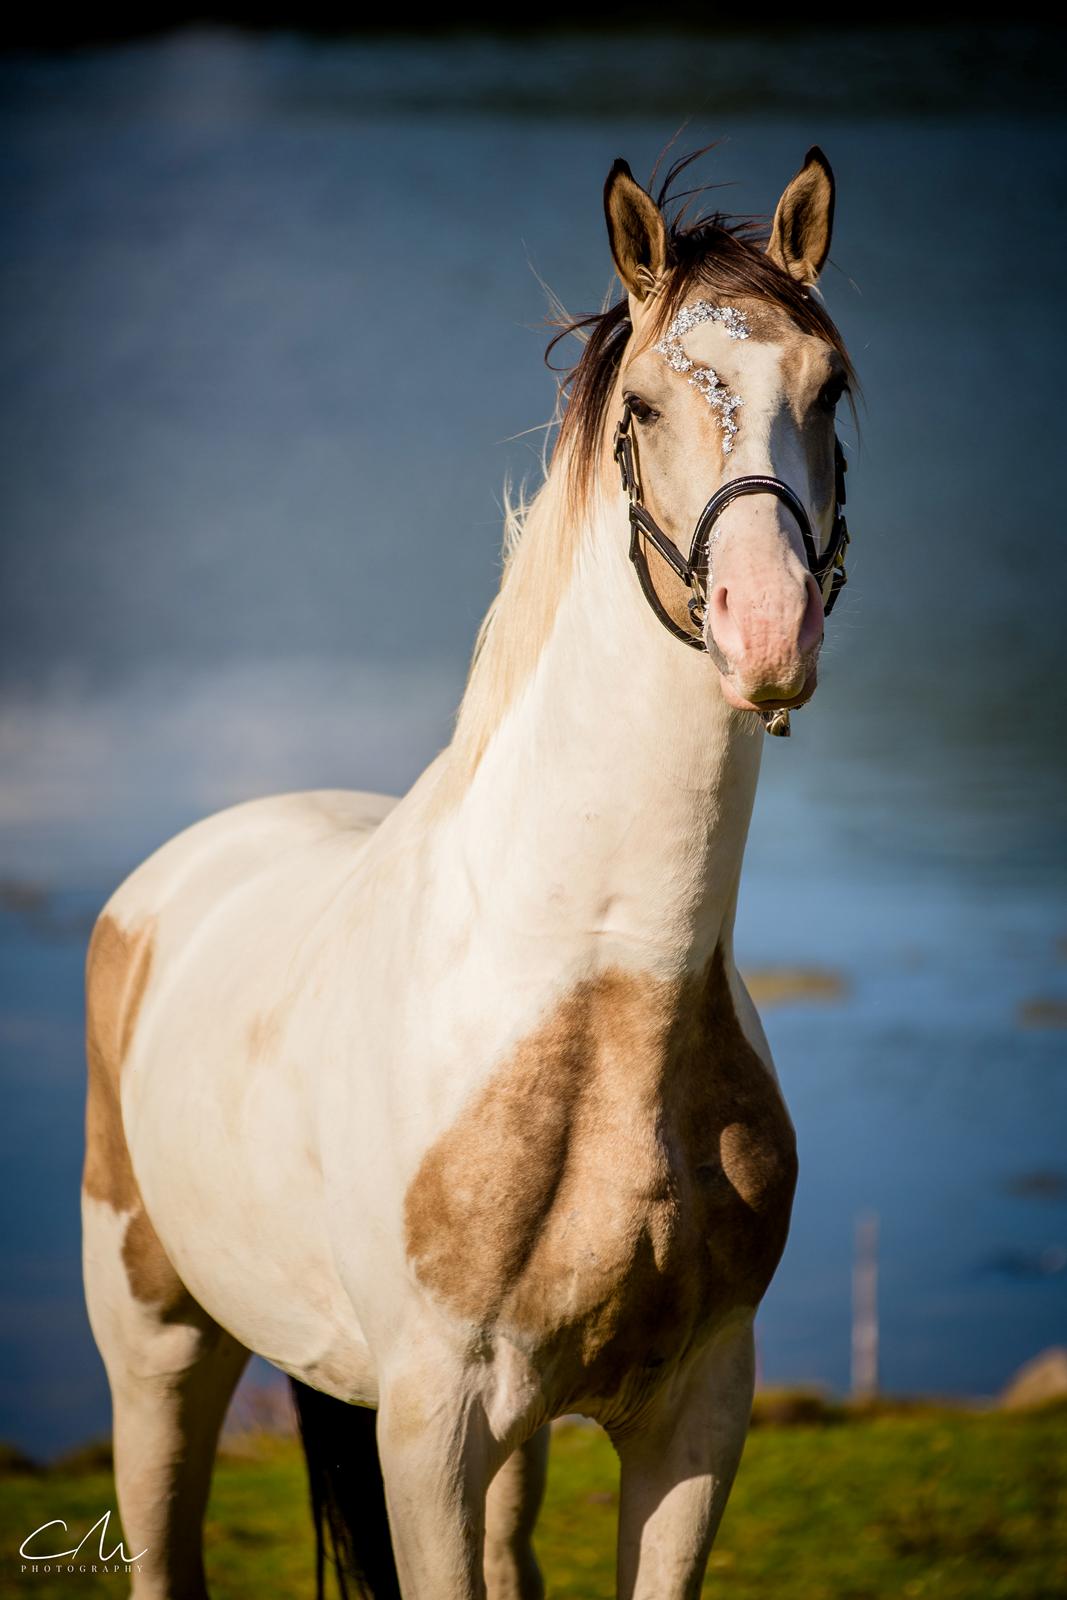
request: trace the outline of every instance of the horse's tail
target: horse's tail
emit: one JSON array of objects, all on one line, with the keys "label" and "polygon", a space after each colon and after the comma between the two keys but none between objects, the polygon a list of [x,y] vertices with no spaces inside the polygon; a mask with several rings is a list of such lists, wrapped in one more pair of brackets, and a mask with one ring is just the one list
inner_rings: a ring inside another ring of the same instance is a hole
[{"label": "horse's tail", "polygon": [[307,1467],[316,1542],[317,1600],[325,1600],[325,1570],[327,1553],[332,1559],[342,1600],[401,1600],[399,1582],[389,1530],[383,1481],[376,1440],[376,1412],[329,1397],[298,1381],[290,1379]]}]

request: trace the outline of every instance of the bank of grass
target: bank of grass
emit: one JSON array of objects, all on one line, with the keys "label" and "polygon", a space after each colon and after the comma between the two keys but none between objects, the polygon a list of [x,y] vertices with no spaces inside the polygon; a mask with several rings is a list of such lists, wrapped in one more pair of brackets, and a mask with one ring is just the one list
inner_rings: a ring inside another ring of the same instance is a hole
[{"label": "bank of grass", "polygon": [[[1015,1414],[923,1409],[865,1416],[771,1404],[771,1418],[753,1430],[710,1566],[704,1593],[746,1600],[890,1600],[928,1596],[935,1600],[1062,1600],[1067,1594],[1067,1409]],[[209,1575],[215,1600],[312,1600],[311,1551],[302,1463],[293,1440],[265,1438],[223,1458],[217,1470],[207,1529]],[[618,1477],[613,1452],[599,1429],[565,1424],[555,1431],[550,1484],[537,1542],[551,1600],[608,1600],[614,1594],[612,1553]],[[77,1536],[114,1502],[110,1476],[91,1455],[79,1465],[37,1474],[16,1471],[3,1480],[3,1559],[0,1594],[51,1597],[122,1595],[125,1581],[114,1576],[22,1574],[16,1550],[23,1535],[49,1518],[63,1517]]]}]

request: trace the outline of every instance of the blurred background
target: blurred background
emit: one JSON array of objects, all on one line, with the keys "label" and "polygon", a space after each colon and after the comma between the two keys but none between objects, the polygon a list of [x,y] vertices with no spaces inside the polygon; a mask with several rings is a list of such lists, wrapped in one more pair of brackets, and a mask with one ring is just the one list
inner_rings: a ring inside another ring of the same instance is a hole
[{"label": "blurred background", "polygon": [[0,1435],[45,1456],[107,1428],[107,1391],[81,1306],[77,1210],[83,1095],[81,968],[92,917],[122,876],[171,833],[212,809],[267,791],[335,785],[402,791],[448,738],[475,630],[499,578],[503,479],[535,478],[555,381],[543,366],[544,279],[572,311],[596,309],[611,282],[599,193],[618,154],[643,178],[682,122],[679,150],[718,140],[701,169],[727,211],[768,214],[813,141],[827,150],[840,186],[832,262],[822,286],[864,381],[860,439],[849,429],[850,582],[829,630],[821,690],[787,741],[768,741],[741,902],[737,949],[755,983],[800,1141],[802,1170],[790,1246],[758,1320],[763,1381],[849,1389],[855,1219],[879,1218],[880,1387],[889,1393],[993,1396],[1024,1361],[1067,1339],[1067,920],[1063,842],[1063,257],[1067,237],[1062,34],[1032,27],[726,28],[633,29],[626,12],[559,31],[373,35],[200,23],[127,36],[122,23],[58,41],[33,18],[0,63],[2,625],[0,629],[0,1068],[2,1072]]}]

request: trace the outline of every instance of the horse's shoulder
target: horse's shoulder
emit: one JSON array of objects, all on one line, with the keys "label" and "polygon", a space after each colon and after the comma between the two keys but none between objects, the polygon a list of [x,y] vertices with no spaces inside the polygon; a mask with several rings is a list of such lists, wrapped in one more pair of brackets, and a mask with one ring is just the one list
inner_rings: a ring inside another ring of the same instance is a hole
[{"label": "horse's shoulder", "polygon": [[516,1323],[528,1337],[550,1338],[568,1323],[584,1325],[589,1347],[598,1344],[591,1327],[626,1325],[655,1345],[668,1338],[663,1315],[678,1334],[728,1306],[759,1301],[784,1245],[796,1172],[794,1133],[773,1074],[738,1020],[725,958],[718,952],[705,970],[682,983],[615,971],[580,983],[555,1004],[491,1075],[426,1153],[405,1197],[406,1247],[422,1285],[467,1319]]}]

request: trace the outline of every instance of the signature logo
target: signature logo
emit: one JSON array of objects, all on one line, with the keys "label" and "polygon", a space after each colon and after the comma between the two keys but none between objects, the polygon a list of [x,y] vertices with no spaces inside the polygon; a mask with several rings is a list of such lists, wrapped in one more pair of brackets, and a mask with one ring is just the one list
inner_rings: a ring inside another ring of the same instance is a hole
[{"label": "signature logo", "polygon": [[[141,1570],[139,1564],[147,1549],[131,1555],[121,1538],[109,1552],[106,1547],[109,1537],[110,1509],[101,1516],[75,1545],[66,1549],[53,1549],[73,1537],[63,1519],[52,1519],[41,1525],[25,1538],[19,1548],[23,1572],[133,1573]],[[97,1533],[99,1537],[95,1547],[89,1543]]]}]

